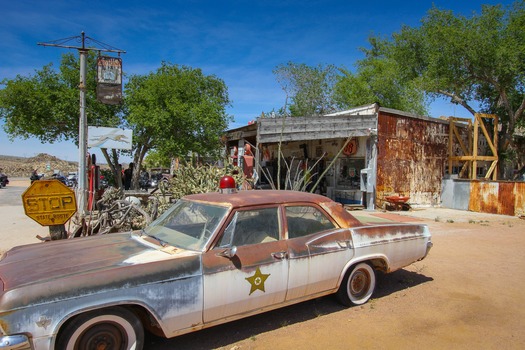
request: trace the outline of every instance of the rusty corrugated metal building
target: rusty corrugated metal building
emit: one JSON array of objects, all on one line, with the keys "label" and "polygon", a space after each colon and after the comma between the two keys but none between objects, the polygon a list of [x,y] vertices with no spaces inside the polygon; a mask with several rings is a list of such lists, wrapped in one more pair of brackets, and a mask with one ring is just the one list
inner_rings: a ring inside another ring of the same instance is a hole
[{"label": "rusty corrugated metal building", "polygon": [[[312,172],[317,175],[325,173],[318,191],[344,204],[361,204],[370,209],[383,207],[387,196],[408,196],[412,205],[427,206],[438,205],[440,201],[441,183],[447,165],[448,129],[448,121],[439,119],[421,116],[372,104],[320,117],[290,118],[259,118],[256,123],[239,128],[230,130],[226,133],[228,149],[233,156],[233,147],[240,151],[239,156],[242,160],[242,149],[246,142],[256,147],[256,161],[260,165],[259,178],[264,181],[261,172],[272,174],[275,181],[284,181],[274,178],[280,143],[281,153],[294,170],[293,162],[308,162],[308,166],[316,165]],[[343,151],[342,146],[347,145]]]},{"label": "rusty corrugated metal building", "polygon": [[408,196],[411,203],[422,205],[436,205],[440,203],[441,183],[446,167],[448,156],[448,121],[433,118],[417,116],[399,111],[385,108],[378,108],[377,117],[378,124],[377,147],[377,159],[376,202],[381,206],[385,197],[393,195]]}]

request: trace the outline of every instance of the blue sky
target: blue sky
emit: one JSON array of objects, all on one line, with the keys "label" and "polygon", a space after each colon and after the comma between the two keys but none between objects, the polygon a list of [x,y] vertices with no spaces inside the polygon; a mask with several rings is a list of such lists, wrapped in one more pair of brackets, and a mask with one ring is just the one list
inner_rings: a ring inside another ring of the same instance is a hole
[{"label": "blue sky", "polygon": [[[0,80],[13,78],[17,75],[28,76],[52,61],[57,70],[62,53],[77,51],[40,46],[36,44],[80,35],[82,31],[96,40],[126,51],[122,56],[124,72],[128,74],[146,74],[156,70],[162,61],[199,68],[224,80],[228,87],[233,106],[227,110],[234,118],[231,128],[245,125],[262,113],[280,108],[284,103],[285,96],[271,71],[278,65],[291,61],[310,65],[331,64],[353,69],[356,60],[363,58],[360,47],[366,47],[369,35],[389,36],[400,29],[402,25],[417,26],[432,5],[466,16],[480,12],[482,4],[509,4],[513,1],[474,1],[466,0],[366,1],[304,0],[228,1],[130,0],[124,1],[0,0],[1,15],[0,28]],[[16,139],[13,144],[0,126],[0,154],[30,157],[45,152],[65,160],[78,160],[78,150],[72,142],[42,144],[36,140]],[[437,101],[431,105],[430,116],[452,115],[470,117],[465,111],[445,101]],[[98,159],[102,159],[99,149],[89,149]]]}]

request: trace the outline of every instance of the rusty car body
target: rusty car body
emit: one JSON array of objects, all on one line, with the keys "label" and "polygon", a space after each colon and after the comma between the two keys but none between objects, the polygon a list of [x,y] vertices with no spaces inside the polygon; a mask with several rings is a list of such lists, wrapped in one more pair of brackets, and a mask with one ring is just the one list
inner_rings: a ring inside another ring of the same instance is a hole
[{"label": "rusty car body", "polygon": [[375,271],[392,272],[424,258],[432,245],[430,233],[426,225],[402,224],[366,226],[346,211],[342,205],[320,195],[291,191],[258,190],[233,193],[212,193],[191,195],[181,199],[143,231],[111,234],[34,244],[16,247],[5,253],[0,263],[0,349],[142,349],[145,330],[168,338],[328,294],[335,294],[345,306],[358,305],[368,301],[376,287]]}]

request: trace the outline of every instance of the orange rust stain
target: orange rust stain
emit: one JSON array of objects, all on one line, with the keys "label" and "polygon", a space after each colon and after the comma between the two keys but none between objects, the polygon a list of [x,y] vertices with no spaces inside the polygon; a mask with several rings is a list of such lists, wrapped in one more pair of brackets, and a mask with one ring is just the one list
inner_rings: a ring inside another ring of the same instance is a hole
[{"label": "orange rust stain", "polygon": [[[378,117],[378,144],[376,190],[376,205],[381,206],[384,201],[384,197],[390,195],[399,195],[414,198],[438,198],[441,192],[441,182],[446,164],[448,148],[448,124],[438,123],[420,119],[407,117],[381,112]],[[424,204],[434,204],[432,203],[420,203]]]},{"label": "orange rust stain", "polygon": [[514,195],[515,201],[514,208],[515,212],[514,215],[525,215],[525,182],[516,182],[514,188]]},{"label": "orange rust stain", "polygon": [[470,185],[470,194],[468,210],[476,212],[481,212],[480,207],[481,200],[480,195],[480,190],[479,188],[480,186],[479,182],[471,182]]},{"label": "orange rust stain", "polygon": [[513,216],[525,213],[525,183],[501,181],[492,182],[471,181],[469,210],[479,212]]},{"label": "orange rust stain", "polygon": [[497,200],[498,208],[498,214],[505,215],[509,215],[511,216],[515,214],[515,202],[514,187],[515,187],[513,182],[499,182],[498,201]]}]

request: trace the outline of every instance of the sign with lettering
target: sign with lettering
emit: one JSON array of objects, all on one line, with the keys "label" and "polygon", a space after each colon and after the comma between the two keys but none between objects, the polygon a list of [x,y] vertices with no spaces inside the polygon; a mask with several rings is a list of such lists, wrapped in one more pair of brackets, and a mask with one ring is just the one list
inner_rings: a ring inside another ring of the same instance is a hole
[{"label": "sign with lettering", "polygon": [[64,224],[73,216],[77,209],[75,193],[68,187],[58,180],[37,180],[22,194],[22,198],[25,214],[43,226],[51,226]]},{"label": "sign with lettering", "polygon": [[122,85],[122,61],[120,58],[104,56],[99,56],[97,60],[97,83],[109,84],[116,85]]},{"label": "sign with lettering", "polygon": [[99,56],[97,60],[97,100],[102,103],[114,105],[122,103],[122,61],[120,58],[105,56]]}]

